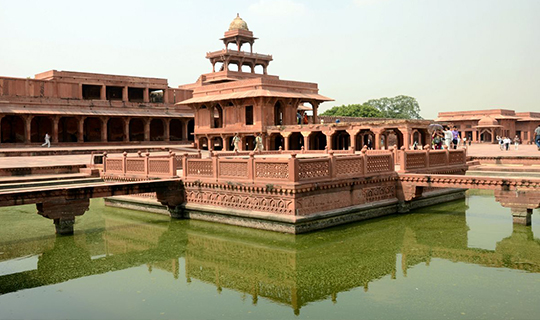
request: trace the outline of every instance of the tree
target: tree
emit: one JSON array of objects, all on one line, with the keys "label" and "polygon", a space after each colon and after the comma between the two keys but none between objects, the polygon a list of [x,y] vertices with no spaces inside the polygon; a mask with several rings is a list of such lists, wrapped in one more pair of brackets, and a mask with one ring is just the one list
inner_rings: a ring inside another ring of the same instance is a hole
[{"label": "tree", "polygon": [[336,106],[328,110],[321,114],[323,116],[330,116],[353,117],[362,117],[373,118],[382,117],[381,112],[376,108],[372,106],[364,104],[363,105],[357,104],[348,105]]},{"label": "tree", "polygon": [[407,119],[423,119],[420,115],[420,108],[418,103],[415,98],[407,96],[400,95],[392,98],[373,99],[366,102],[364,104],[374,107],[382,113],[382,117],[386,118]]},{"label": "tree", "polygon": [[362,104],[357,104],[336,106],[322,113],[321,116],[361,117],[376,118],[414,119],[423,119],[420,115],[420,108],[415,98],[401,95],[391,98],[383,98],[370,100]]}]

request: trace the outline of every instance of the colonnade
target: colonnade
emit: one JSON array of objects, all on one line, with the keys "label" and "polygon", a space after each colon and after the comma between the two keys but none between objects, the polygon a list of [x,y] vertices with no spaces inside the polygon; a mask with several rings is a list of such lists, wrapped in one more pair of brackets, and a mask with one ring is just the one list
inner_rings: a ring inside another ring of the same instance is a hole
[{"label": "colonnade", "polygon": [[194,121],[189,118],[161,118],[118,116],[114,117],[104,116],[73,116],[51,115],[15,115],[5,114],[0,116],[0,123],[1,143],[18,143],[29,144],[39,142],[43,142],[45,134],[49,134],[52,143],[115,142],[146,141],[184,141],[193,140]]}]

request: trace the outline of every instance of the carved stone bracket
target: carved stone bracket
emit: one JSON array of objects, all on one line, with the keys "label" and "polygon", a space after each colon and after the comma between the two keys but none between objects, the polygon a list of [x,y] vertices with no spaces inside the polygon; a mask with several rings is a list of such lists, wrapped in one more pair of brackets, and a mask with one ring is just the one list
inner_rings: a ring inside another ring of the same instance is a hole
[{"label": "carved stone bracket", "polygon": [[37,213],[49,219],[53,219],[57,234],[64,235],[73,234],[73,226],[75,221],[75,217],[82,215],[89,209],[89,199],[68,200],[59,198],[42,202],[43,203],[36,203]]}]

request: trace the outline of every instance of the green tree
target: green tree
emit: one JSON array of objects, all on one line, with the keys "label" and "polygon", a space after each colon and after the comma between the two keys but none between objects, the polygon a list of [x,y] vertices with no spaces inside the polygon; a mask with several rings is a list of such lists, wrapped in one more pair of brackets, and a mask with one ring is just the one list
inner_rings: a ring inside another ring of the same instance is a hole
[{"label": "green tree", "polygon": [[353,117],[362,117],[373,118],[382,117],[381,112],[375,107],[369,105],[363,104],[364,105],[358,104],[348,105],[336,106],[328,110],[321,114],[323,116],[330,116]]},{"label": "green tree", "polygon": [[423,119],[420,115],[420,108],[418,103],[415,98],[407,96],[400,95],[392,98],[387,98],[373,99],[366,102],[364,104],[374,107],[382,113],[382,117],[386,118],[407,119]]}]

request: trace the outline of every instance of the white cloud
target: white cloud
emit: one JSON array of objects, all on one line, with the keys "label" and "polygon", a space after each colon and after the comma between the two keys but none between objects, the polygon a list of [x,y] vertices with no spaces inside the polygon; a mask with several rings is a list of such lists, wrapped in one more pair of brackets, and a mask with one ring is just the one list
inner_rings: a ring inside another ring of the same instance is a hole
[{"label": "white cloud", "polygon": [[298,16],[303,15],[306,11],[304,4],[295,2],[291,0],[260,0],[260,1],[249,6],[248,11],[253,14],[260,16],[270,16],[274,17],[285,16]]}]

